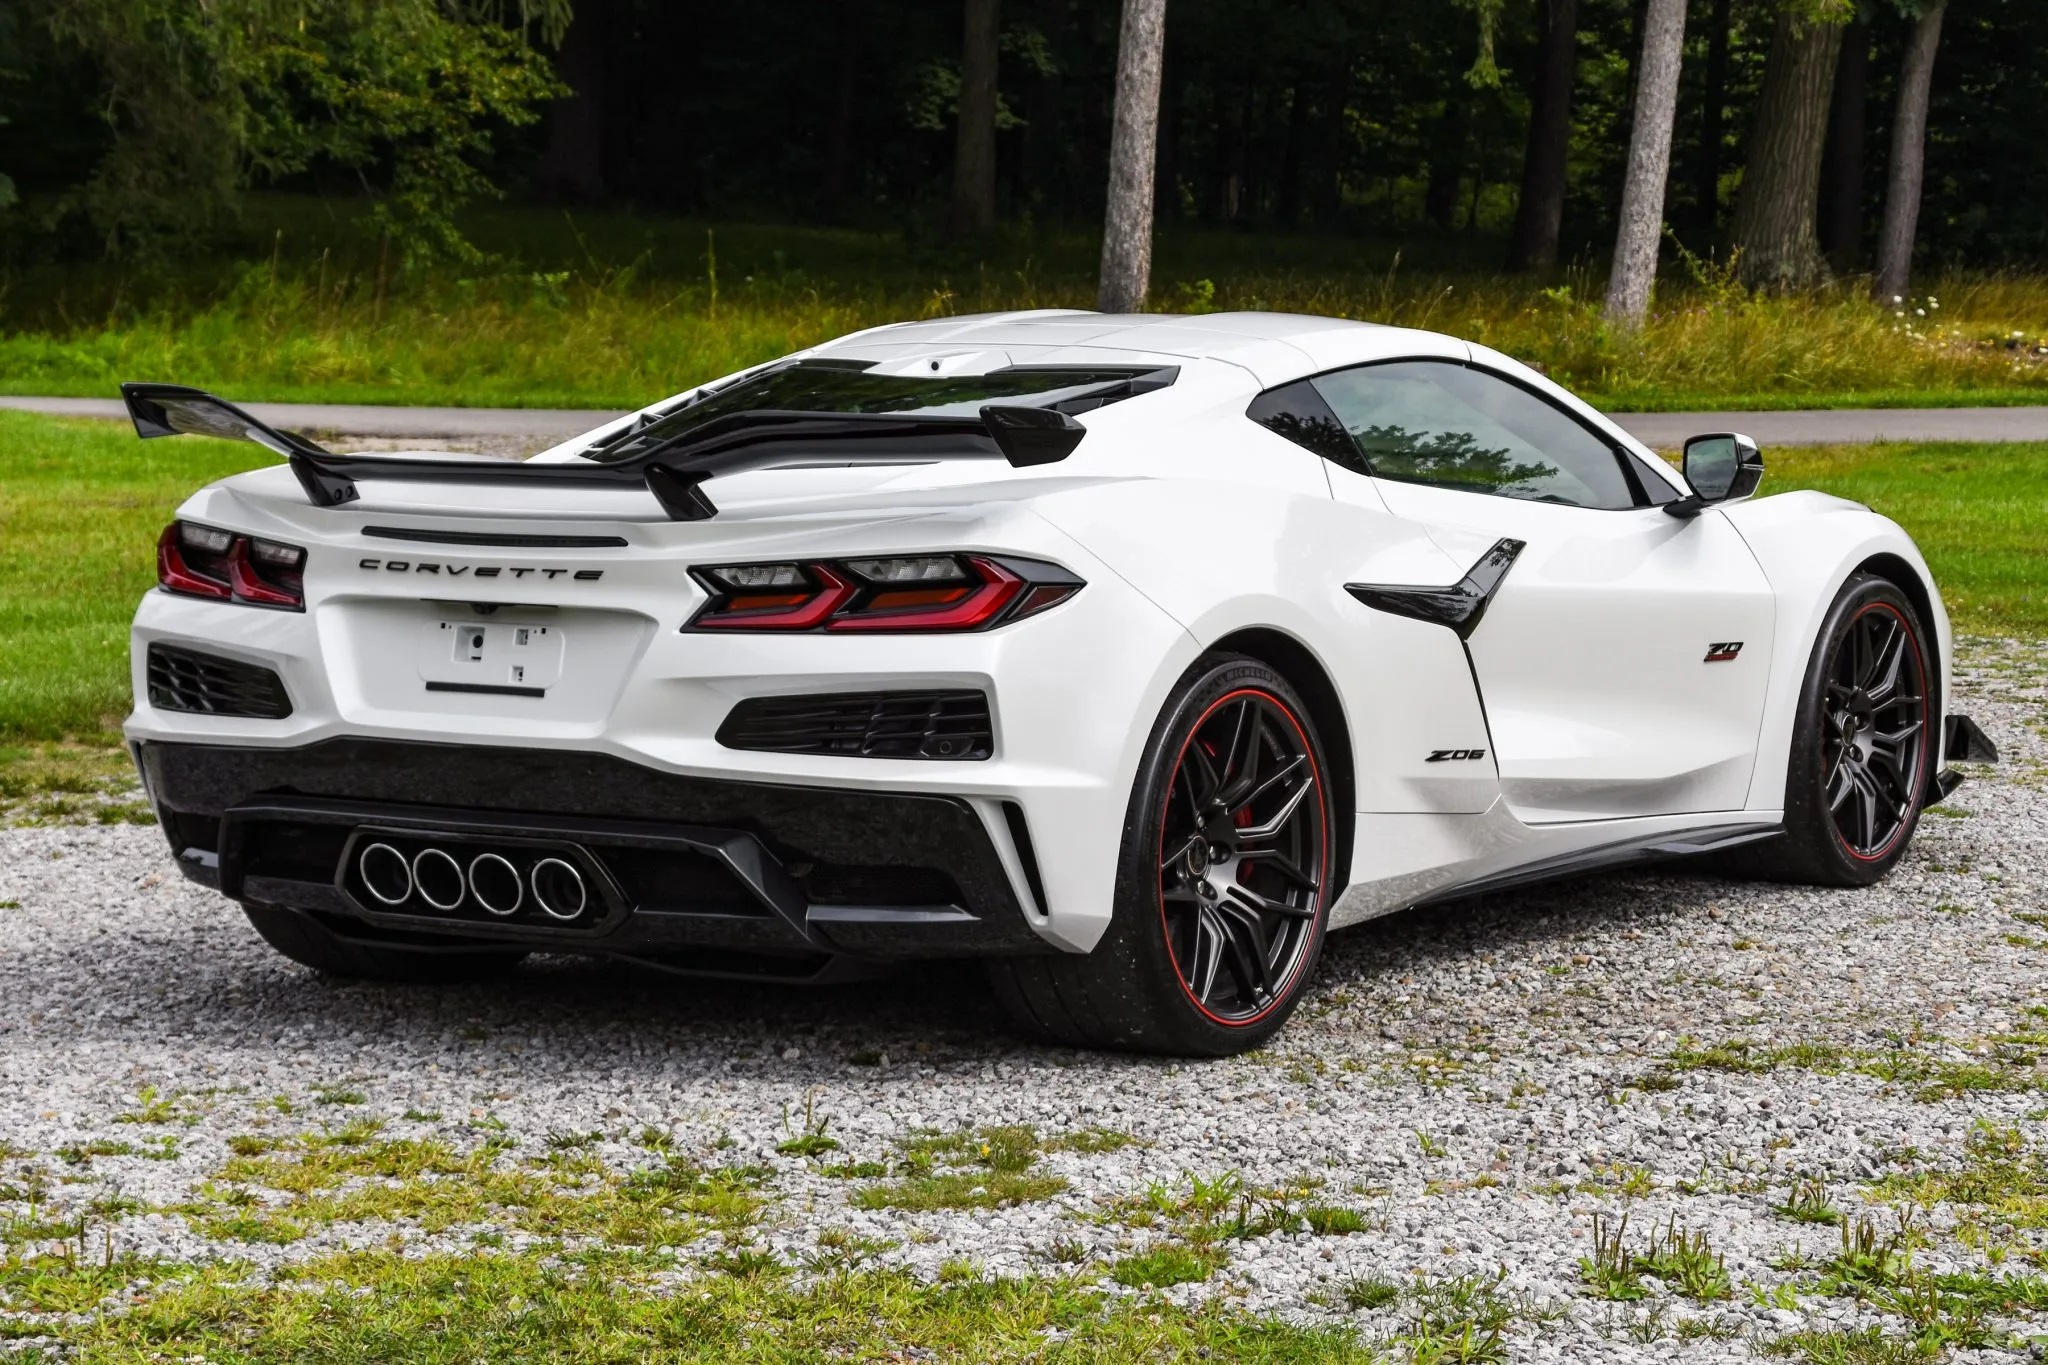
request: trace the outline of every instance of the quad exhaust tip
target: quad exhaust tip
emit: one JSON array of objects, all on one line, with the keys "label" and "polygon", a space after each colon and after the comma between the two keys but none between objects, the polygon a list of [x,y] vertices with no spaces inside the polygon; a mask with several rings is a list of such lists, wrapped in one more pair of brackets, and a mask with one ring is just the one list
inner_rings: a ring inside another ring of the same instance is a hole
[{"label": "quad exhaust tip", "polygon": [[560,858],[549,857],[536,862],[532,875],[532,889],[535,901],[544,913],[559,921],[572,921],[581,915],[588,905],[588,892],[581,872],[572,864]]},{"label": "quad exhaust tip", "polygon": [[445,912],[457,909],[465,898],[468,888],[462,867],[452,855],[439,848],[428,848],[415,855],[411,865],[412,879],[420,899],[433,909]]},{"label": "quad exhaust tip", "polygon": [[452,854],[440,847],[427,847],[409,858],[390,843],[377,842],[366,845],[357,856],[356,869],[366,891],[382,905],[398,908],[416,900],[433,911],[453,912],[469,901],[496,918],[510,918],[531,902],[550,918],[566,923],[578,920],[590,907],[590,891],[583,873],[574,863],[559,857],[542,857],[526,874],[508,857],[491,851],[474,855],[466,867]]},{"label": "quad exhaust tip", "polygon": [[524,882],[517,868],[507,859],[495,853],[483,853],[474,858],[469,865],[468,878],[470,892],[480,906],[493,916],[506,917],[515,914],[524,902],[526,893]]},{"label": "quad exhaust tip", "polygon": [[414,889],[414,873],[405,856],[391,845],[379,842],[368,845],[359,856],[358,869],[365,886],[374,898],[387,905],[397,906],[409,899]]}]

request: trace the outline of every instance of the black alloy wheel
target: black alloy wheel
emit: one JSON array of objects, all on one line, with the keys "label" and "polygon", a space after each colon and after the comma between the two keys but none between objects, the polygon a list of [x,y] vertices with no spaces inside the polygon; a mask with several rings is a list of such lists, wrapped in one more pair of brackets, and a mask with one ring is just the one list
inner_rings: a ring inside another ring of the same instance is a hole
[{"label": "black alloy wheel", "polygon": [[1092,952],[1019,958],[990,964],[991,981],[1016,1021],[1029,1033],[1071,1044],[1200,1057],[1228,1056],[1258,1046],[1280,1028],[1300,1000],[1319,956],[1330,909],[1341,889],[1335,803],[1325,753],[1306,705],[1287,680],[1259,660],[1220,654],[1201,658],[1178,683],[1151,732],[1127,810],[1109,926]]},{"label": "black alloy wheel", "polygon": [[1327,823],[1318,793],[1320,769],[1300,722],[1271,693],[1244,687],[1211,704],[1181,747],[1161,817],[1160,904],[1165,940],[1181,985],[1196,1008],[1220,1025],[1239,1026],[1255,1021],[1284,998],[1315,938],[1326,858]]},{"label": "black alloy wheel", "polygon": [[1825,797],[1836,834],[1849,856],[1870,862],[1885,857],[1902,837],[1924,791],[1928,732],[1926,664],[1913,623],[1890,602],[1872,601],[1859,609],[1833,647],[1825,681],[1823,759]]},{"label": "black alloy wheel", "polygon": [[1822,622],[1805,674],[1787,762],[1783,835],[1730,853],[1720,861],[1729,871],[1779,880],[1840,887],[1868,886],[1883,878],[1904,854],[1933,785],[1934,719],[1941,714],[1940,680],[1927,629],[1913,603],[1892,581],[1862,573],[1847,581]]}]

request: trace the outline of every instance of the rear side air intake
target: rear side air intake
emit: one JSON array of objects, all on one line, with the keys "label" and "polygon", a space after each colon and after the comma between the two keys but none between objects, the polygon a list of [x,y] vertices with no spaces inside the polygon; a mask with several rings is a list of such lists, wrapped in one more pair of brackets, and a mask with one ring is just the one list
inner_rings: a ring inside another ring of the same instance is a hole
[{"label": "rear side air intake", "polygon": [[151,706],[167,711],[264,719],[283,719],[292,715],[292,705],[278,675],[269,669],[210,654],[152,642],[146,656],[147,693]]},{"label": "rear side air intake", "polygon": [[902,759],[981,760],[992,753],[992,723],[986,695],[978,691],[933,691],[837,694],[754,698],[739,703],[717,731],[718,742],[729,748],[758,751]]}]

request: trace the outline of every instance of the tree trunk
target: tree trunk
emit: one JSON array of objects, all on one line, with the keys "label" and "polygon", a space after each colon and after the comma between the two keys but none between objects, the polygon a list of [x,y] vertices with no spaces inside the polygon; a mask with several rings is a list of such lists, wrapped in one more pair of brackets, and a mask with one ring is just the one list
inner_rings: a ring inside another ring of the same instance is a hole
[{"label": "tree trunk", "polygon": [[1315,121],[1317,148],[1314,192],[1310,206],[1311,215],[1318,227],[1333,228],[1341,222],[1343,206],[1345,133],[1344,116],[1350,94],[1350,63],[1346,59],[1337,66],[1325,86],[1323,115]]},{"label": "tree trunk", "polygon": [[1303,158],[1306,139],[1309,95],[1306,83],[1297,79],[1291,90],[1288,115],[1276,189],[1275,218],[1281,227],[1290,229],[1299,225],[1301,215]]},{"label": "tree trunk", "polygon": [[567,203],[594,204],[604,197],[602,94],[604,70],[604,31],[601,0],[583,0],[564,35],[556,61],[558,74],[573,92],[555,103],[549,111],[546,143],[536,178],[541,195]]},{"label": "tree trunk", "polygon": [[987,231],[995,221],[995,127],[997,107],[998,0],[964,0],[964,29],[954,171],[949,227],[956,236],[969,236]]},{"label": "tree trunk", "polygon": [[1711,237],[1718,223],[1720,186],[1731,41],[1732,0],[1713,0],[1709,18],[1697,165],[1694,172],[1694,201],[1702,232]]},{"label": "tree trunk", "polygon": [[1548,269],[1556,264],[1567,180],[1567,167],[1571,127],[1571,103],[1576,66],[1577,0],[1543,0],[1536,75],[1533,87],[1528,144],[1509,262],[1510,270]]},{"label": "tree trunk", "polygon": [[1748,157],[1732,230],[1732,246],[1738,253],[1738,278],[1750,288],[1795,289],[1808,287],[1826,277],[1826,267],[1819,251],[1816,227],[1819,177],[1837,59],[1843,32],[1841,24],[1814,22],[1788,6],[1780,9],[1753,124]]},{"label": "tree trunk", "polygon": [[1836,71],[1827,139],[1822,164],[1818,217],[1820,246],[1833,268],[1843,273],[1854,269],[1861,249],[1867,79],[1871,37],[1868,22],[1858,19],[1845,28]]},{"label": "tree trunk", "polygon": [[1684,44],[1685,0],[1650,0],[1645,18],[1627,170],[1617,240],[1606,305],[1608,319],[1631,326],[1640,324],[1647,312],[1654,284],[1661,236],[1678,84]]},{"label": "tree trunk", "polygon": [[1127,313],[1141,310],[1148,294],[1152,247],[1152,219],[1159,100],[1162,75],[1166,0],[1124,0],[1120,37],[1098,299],[1098,308],[1105,313]]},{"label": "tree trunk", "polygon": [[1467,130],[1468,92],[1461,91],[1446,101],[1432,134],[1428,173],[1424,194],[1424,215],[1429,224],[1444,231],[1454,229],[1458,195],[1462,183]]},{"label": "tree trunk", "polygon": [[1873,295],[1880,303],[1904,298],[1907,292],[1923,187],[1925,146],[1932,75],[1945,9],[1945,0],[1932,0],[1917,21],[1905,55],[1894,114],[1885,207],[1878,245],[1878,264],[1873,286]]}]

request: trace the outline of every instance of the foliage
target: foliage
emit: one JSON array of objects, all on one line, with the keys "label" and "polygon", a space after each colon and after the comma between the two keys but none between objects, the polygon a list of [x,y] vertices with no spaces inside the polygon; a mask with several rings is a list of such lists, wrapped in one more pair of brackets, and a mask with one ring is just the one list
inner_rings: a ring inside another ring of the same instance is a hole
[{"label": "foliage", "polygon": [[81,58],[104,84],[105,147],[87,175],[63,196],[56,213],[82,212],[108,250],[193,244],[213,232],[247,183],[273,182],[323,165],[382,180],[365,225],[397,241],[407,263],[438,256],[475,257],[452,220],[461,203],[498,192],[481,165],[498,127],[532,122],[544,101],[562,92],[543,57],[526,39],[526,26],[558,34],[567,19],[567,0],[522,0],[511,10],[519,27],[506,27],[504,3],[443,5],[439,0],[29,0],[30,31],[47,43],[46,61]]},{"label": "foliage", "polygon": [[[249,399],[625,407],[850,330],[905,318],[1012,308],[1086,306],[1093,298],[1097,246],[1091,234],[1020,232],[975,254],[937,252],[893,234],[720,224],[716,288],[707,267],[707,225],[616,214],[577,216],[507,208],[463,217],[464,234],[498,259],[492,266],[393,282],[355,221],[306,198],[263,198],[252,203],[232,258],[134,272],[118,262],[50,267],[18,275],[0,299],[0,388],[20,392],[109,395],[121,379],[178,379]],[[1711,272],[1661,291],[1658,310],[1637,334],[1613,332],[1599,317],[1597,277],[1578,270],[1552,286],[1483,274],[1451,244],[1404,254],[1387,243],[1181,230],[1159,241],[1155,299],[1170,308],[1192,279],[1205,309],[1268,309],[1320,313],[1457,332],[1530,362],[1597,403],[1616,409],[1912,405],[2028,401],[2048,399],[2048,286],[2019,274],[1951,277],[1931,284],[1933,295],[1881,313],[1848,286],[1783,298],[1750,298]]]}]

